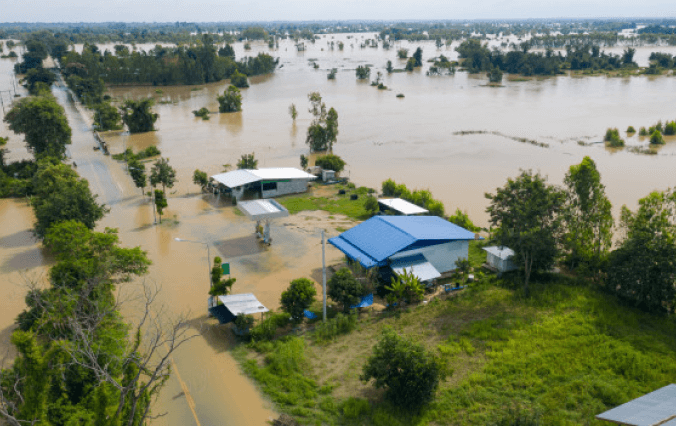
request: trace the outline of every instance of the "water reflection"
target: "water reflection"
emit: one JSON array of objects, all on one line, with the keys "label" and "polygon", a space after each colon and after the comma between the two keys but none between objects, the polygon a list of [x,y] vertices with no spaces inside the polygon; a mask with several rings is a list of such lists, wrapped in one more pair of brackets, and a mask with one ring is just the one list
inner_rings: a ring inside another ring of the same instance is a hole
[{"label": "water reflection", "polygon": [[240,112],[224,113],[219,114],[219,124],[223,124],[231,135],[238,136],[242,132],[243,122],[243,113],[241,110]]}]

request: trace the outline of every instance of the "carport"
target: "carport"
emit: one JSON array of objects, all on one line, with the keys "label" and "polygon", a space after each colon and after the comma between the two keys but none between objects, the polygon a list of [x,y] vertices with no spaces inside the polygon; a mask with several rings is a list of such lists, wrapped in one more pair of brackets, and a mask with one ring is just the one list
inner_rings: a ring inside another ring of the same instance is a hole
[{"label": "carport", "polygon": [[239,202],[237,206],[239,210],[256,223],[255,233],[267,244],[271,244],[270,229],[270,224],[273,219],[290,216],[288,210],[273,199],[263,199],[253,201]]}]

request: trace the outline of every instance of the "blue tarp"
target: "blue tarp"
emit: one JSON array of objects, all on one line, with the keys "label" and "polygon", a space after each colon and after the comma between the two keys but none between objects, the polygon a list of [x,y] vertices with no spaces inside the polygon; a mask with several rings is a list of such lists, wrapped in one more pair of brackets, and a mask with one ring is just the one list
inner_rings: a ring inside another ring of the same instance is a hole
[{"label": "blue tarp", "polygon": [[408,249],[441,243],[454,240],[472,240],[476,237],[474,233],[436,216],[375,216],[356,226],[334,238],[328,239],[330,243],[342,251],[350,258],[358,261],[366,268],[386,265],[388,258],[401,251]]},{"label": "blue tarp", "polygon": [[314,319],[318,318],[318,316],[312,312],[308,310],[304,310],[304,316],[309,319]]},{"label": "blue tarp", "polygon": [[352,308],[361,308],[371,306],[373,303],[373,294],[368,294],[370,295],[363,296],[358,304],[349,307]]}]

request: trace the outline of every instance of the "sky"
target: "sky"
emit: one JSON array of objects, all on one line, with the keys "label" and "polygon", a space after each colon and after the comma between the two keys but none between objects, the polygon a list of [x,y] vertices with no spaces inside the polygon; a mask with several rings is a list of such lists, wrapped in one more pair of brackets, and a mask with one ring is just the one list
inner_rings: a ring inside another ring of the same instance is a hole
[{"label": "sky", "polygon": [[676,18],[676,1],[672,0],[494,0],[236,0],[4,0],[0,0],[0,22],[176,22],[291,21],[336,20],[421,20],[486,19],[571,18],[636,17]]}]

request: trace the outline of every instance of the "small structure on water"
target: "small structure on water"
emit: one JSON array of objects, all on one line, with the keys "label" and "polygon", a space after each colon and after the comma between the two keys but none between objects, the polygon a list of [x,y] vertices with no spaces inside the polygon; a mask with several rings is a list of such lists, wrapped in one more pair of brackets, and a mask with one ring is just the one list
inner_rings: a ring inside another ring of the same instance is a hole
[{"label": "small structure on water", "polygon": [[468,257],[469,241],[475,239],[474,233],[436,216],[376,216],[329,240],[330,243],[343,252],[348,258],[358,262],[367,269],[380,266],[381,272],[399,274],[405,270],[416,276],[422,281],[430,283],[443,274],[456,270],[456,260]]},{"label": "small structure on water", "polygon": [[263,169],[245,169],[232,171],[211,176],[214,193],[221,194],[228,194],[238,200],[247,194],[253,197],[268,198],[286,194],[299,193],[307,191],[308,183],[317,177],[296,168],[265,168]]},{"label": "small structure on water", "polygon": [[676,384],[671,384],[662,388],[626,403],[596,416],[597,419],[621,425],[632,426],[652,426],[656,425],[669,426],[676,426]]},{"label": "small structure on water", "polygon": [[396,215],[410,216],[413,215],[423,215],[428,213],[428,210],[427,210],[407,201],[400,198],[396,198],[392,199],[378,199],[380,213],[393,213]]},{"label": "small structure on water", "polygon": [[486,263],[489,268],[501,273],[512,271],[518,269],[517,265],[511,260],[515,253],[513,250],[505,246],[492,246],[483,248],[483,250],[487,252],[487,258]]},{"label": "small structure on water", "polygon": [[246,293],[244,294],[224,295],[218,297],[220,304],[209,308],[209,313],[219,320],[219,324],[225,324],[235,320],[238,314],[249,315],[268,312],[269,310],[258,301],[254,294],[250,293]]},{"label": "small structure on water", "polygon": [[290,216],[288,210],[283,206],[274,200],[270,199],[259,200],[240,202],[237,206],[239,210],[256,223],[255,233],[267,244],[271,244],[270,229],[270,224],[273,219]]}]

